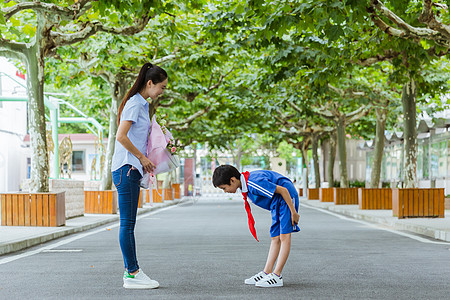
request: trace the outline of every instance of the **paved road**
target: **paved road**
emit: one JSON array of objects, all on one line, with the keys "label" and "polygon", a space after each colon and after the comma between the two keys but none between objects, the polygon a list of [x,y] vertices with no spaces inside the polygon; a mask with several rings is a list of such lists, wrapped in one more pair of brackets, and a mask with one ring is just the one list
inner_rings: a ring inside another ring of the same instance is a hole
[{"label": "paved road", "polygon": [[144,271],[160,282],[161,286],[158,290],[130,291],[122,288],[122,260],[117,240],[117,224],[113,224],[12,255],[0,257],[0,299],[122,299],[126,297],[142,299],[209,299],[213,298],[236,299],[300,299],[447,299],[450,293],[450,244],[438,243],[425,243],[363,224],[344,219],[310,208],[302,207],[300,223],[302,231],[293,235],[291,255],[283,273],[285,288],[265,289],[243,285],[243,279],[259,271],[264,265],[270,241],[268,234],[270,223],[270,213],[253,206],[258,235],[261,242],[257,243],[248,231],[243,203],[239,200],[215,200],[211,199],[180,205],[142,216],[138,221],[137,234],[138,258]]}]

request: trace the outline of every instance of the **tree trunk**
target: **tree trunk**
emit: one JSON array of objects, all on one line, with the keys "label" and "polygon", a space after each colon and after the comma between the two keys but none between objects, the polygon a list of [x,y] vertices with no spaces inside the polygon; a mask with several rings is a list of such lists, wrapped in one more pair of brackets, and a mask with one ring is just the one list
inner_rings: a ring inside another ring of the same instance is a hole
[{"label": "tree trunk", "polygon": [[112,159],[115,149],[115,144],[117,129],[117,118],[118,108],[127,91],[128,83],[122,80],[118,80],[114,83],[109,83],[111,86],[111,97],[112,97],[110,113],[109,118],[109,129],[108,142],[107,149],[105,157],[105,163],[102,181],[100,189],[103,190],[112,190],[112,176],[111,169]]},{"label": "tree trunk", "polygon": [[35,44],[31,47],[27,49],[26,54],[27,59],[26,63],[27,73],[27,88],[29,100],[28,105],[28,128],[30,137],[30,141],[32,153],[31,166],[31,171],[30,192],[49,192],[49,173],[46,134],[44,96],[43,92],[44,88],[45,55],[43,52],[44,44],[42,36],[45,28],[45,22],[42,17],[38,14],[37,22],[38,26],[35,37]]},{"label": "tree trunk", "polygon": [[329,145],[330,143],[329,156],[329,162],[327,168],[327,174],[329,185],[330,188],[334,186],[334,167],[336,155],[336,143],[337,143],[336,139],[337,139],[335,130],[334,132],[330,133]]},{"label": "tree trunk", "polygon": [[410,79],[410,81],[404,85],[402,92],[402,102],[404,117],[404,160],[405,158],[404,167],[404,188],[413,188],[417,186],[417,176],[416,172],[417,154],[417,141],[416,118],[416,105],[417,89],[415,79]]},{"label": "tree trunk", "polygon": [[378,188],[380,183],[381,168],[385,142],[385,128],[387,116],[387,108],[383,107],[384,108],[376,108],[376,132],[374,150],[374,156],[372,166],[371,175],[370,188]]},{"label": "tree trunk", "polygon": [[308,147],[306,142],[304,141],[305,142],[301,143],[301,152],[303,164],[303,168],[306,168],[306,178],[302,179],[306,181],[306,186],[308,189],[309,185],[309,176],[308,178],[309,171],[307,159],[307,149]]},{"label": "tree trunk", "polygon": [[320,188],[320,173],[319,166],[318,147],[318,136],[315,134],[313,134],[312,137],[312,151],[314,167],[315,175],[315,188]]},{"label": "tree trunk", "polygon": [[336,121],[337,129],[337,141],[339,152],[339,156],[340,178],[340,187],[343,188],[347,188],[348,186],[347,164],[346,143],[345,138],[346,140],[345,133],[345,123],[344,118],[340,118]]},{"label": "tree trunk", "polygon": [[236,157],[236,167],[240,172],[241,170],[241,164],[242,154],[243,154],[241,150],[242,149],[239,149]]}]

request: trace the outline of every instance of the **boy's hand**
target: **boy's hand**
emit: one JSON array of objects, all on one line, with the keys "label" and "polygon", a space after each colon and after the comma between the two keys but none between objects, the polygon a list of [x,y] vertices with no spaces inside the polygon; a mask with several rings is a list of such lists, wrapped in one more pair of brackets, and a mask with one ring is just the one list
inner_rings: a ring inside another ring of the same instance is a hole
[{"label": "boy's hand", "polygon": [[291,217],[292,225],[293,226],[297,225],[299,221],[299,217],[300,217],[298,213],[296,212],[293,213]]}]

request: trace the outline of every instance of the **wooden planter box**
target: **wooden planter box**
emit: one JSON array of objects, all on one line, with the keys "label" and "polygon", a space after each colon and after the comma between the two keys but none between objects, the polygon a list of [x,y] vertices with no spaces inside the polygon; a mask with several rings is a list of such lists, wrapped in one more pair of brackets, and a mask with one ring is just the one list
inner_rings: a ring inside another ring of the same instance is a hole
[{"label": "wooden planter box", "polygon": [[392,209],[392,189],[388,188],[358,188],[358,197],[359,209],[366,210],[374,209],[377,210]]},{"label": "wooden planter box", "polygon": [[318,200],[319,198],[319,189],[317,188],[311,188],[309,189],[308,190],[308,200]]},{"label": "wooden planter box", "polygon": [[319,198],[321,202],[334,202],[334,192],[333,188],[320,188],[319,193]]},{"label": "wooden planter box", "polygon": [[163,189],[157,189],[159,190],[153,189],[152,190],[152,199],[153,203],[163,203],[163,197],[162,199],[163,193]]},{"label": "wooden planter box", "polygon": [[165,201],[166,200],[174,200],[173,195],[173,189],[171,188],[169,189],[163,189],[164,193],[163,196]]},{"label": "wooden planter box", "polygon": [[181,184],[172,184],[172,186],[174,193],[174,199],[180,199],[181,197]]},{"label": "wooden planter box", "polygon": [[301,188],[299,188],[298,195],[299,193],[299,197],[303,197],[303,189]]},{"label": "wooden planter box", "polygon": [[334,190],[334,203],[337,205],[347,205],[358,204],[358,189],[356,188],[333,188]]},{"label": "wooden planter box", "polygon": [[118,206],[118,199],[117,192],[112,190],[104,190],[102,191],[85,191],[85,213],[98,214],[116,214]]},{"label": "wooden planter box", "polygon": [[410,188],[400,189],[394,188],[392,191],[392,203],[393,215],[398,217],[399,219],[403,218],[424,217],[435,217],[444,218],[445,209],[444,190],[443,188]]},{"label": "wooden planter box", "polygon": [[143,194],[143,189],[140,190],[140,191],[138,203],[138,208],[143,208],[143,200],[142,202]]},{"label": "wooden planter box", "polygon": [[57,193],[9,193],[1,194],[1,226],[38,226],[53,227],[65,225],[65,192],[59,192]]}]

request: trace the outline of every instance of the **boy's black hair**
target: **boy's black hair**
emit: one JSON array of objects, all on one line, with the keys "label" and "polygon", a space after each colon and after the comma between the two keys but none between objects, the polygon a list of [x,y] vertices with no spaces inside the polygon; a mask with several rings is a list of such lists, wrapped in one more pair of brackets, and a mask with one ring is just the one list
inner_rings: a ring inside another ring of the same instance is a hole
[{"label": "boy's black hair", "polygon": [[241,173],[233,166],[229,165],[222,165],[218,167],[214,170],[212,181],[214,186],[214,187],[218,187],[221,185],[229,185],[231,181],[231,178],[234,177],[239,180],[240,180]]}]

